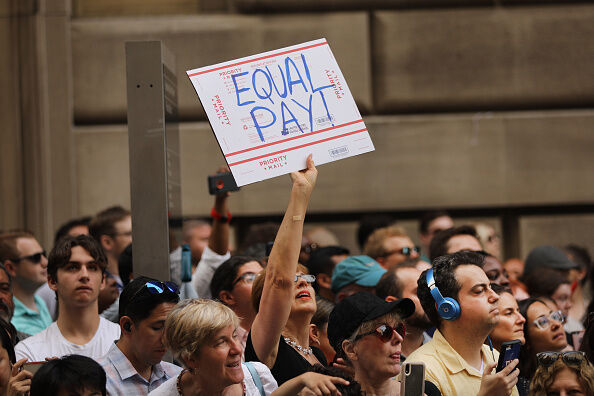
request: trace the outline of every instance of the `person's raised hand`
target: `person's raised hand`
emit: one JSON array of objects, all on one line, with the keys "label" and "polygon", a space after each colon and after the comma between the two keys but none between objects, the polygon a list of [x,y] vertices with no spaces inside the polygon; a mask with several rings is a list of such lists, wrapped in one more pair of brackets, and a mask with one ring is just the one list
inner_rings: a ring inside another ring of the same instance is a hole
[{"label": "person's raised hand", "polygon": [[21,367],[27,362],[27,358],[23,358],[13,365],[11,373],[11,377],[9,380],[6,392],[6,396],[21,396],[28,395],[31,385],[31,378],[33,377],[32,373],[26,370],[21,370]]},{"label": "person's raised hand", "polygon": [[304,387],[299,395],[333,396],[339,396],[341,395],[335,385],[336,384],[349,385],[349,381],[339,377],[334,377],[312,372],[308,372],[301,375]]},{"label": "person's raised hand", "polygon": [[491,372],[498,363],[491,363],[486,366],[483,375],[479,392],[477,396],[509,396],[512,392],[513,388],[516,384],[518,380],[519,370],[515,369],[519,362],[519,360],[515,359],[502,370],[500,372],[491,374]]},{"label": "person's raised hand", "polygon": [[307,166],[306,169],[299,171],[291,173],[291,178],[293,182],[293,186],[298,188],[309,194],[311,193],[316,183],[318,172],[315,166],[311,153],[307,158],[306,162]]}]

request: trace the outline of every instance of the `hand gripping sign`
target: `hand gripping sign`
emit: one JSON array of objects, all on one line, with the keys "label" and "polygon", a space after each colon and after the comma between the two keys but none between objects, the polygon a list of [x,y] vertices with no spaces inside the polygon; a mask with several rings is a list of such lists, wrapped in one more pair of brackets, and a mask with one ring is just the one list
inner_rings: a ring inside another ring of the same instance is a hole
[{"label": "hand gripping sign", "polygon": [[373,144],[344,78],[326,40],[321,39],[214,65],[186,71],[204,108],[219,144],[238,186],[244,185],[274,177],[305,168],[307,155],[311,152],[317,165],[375,150]]}]

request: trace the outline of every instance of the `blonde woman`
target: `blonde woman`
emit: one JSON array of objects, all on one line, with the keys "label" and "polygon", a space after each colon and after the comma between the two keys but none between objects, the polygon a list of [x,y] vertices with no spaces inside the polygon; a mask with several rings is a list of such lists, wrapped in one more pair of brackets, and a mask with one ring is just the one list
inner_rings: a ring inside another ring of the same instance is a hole
[{"label": "blonde woman", "polygon": [[315,373],[309,373],[289,381],[282,387],[277,389],[277,383],[266,366],[257,362],[241,363],[242,348],[237,332],[240,320],[230,308],[216,301],[195,299],[182,301],[173,308],[165,322],[165,336],[166,344],[185,368],[177,377],[171,378],[149,394],[155,396],[189,396],[202,395],[215,396],[219,395],[232,396],[246,395],[251,396],[282,396],[295,395],[305,388],[322,395],[331,395],[335,383],[348,383],[348,381]]}]

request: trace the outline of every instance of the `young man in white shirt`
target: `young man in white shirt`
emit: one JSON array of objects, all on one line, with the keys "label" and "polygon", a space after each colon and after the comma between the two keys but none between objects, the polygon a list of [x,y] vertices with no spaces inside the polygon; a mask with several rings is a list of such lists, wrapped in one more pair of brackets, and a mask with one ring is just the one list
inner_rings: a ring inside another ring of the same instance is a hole
[{"label": "young man in white shirt", "polygon": [[50,288],[56,292],[59,308],[58,319],[45,330],[18,343],[15,348],[17,359],[26,358],[30,361],[42,361],[49,357],[59,357],[70,354],[77,354],[97,359],[106,354],[114,340],[120,337],[120,327],[100,317],[98,313],[98,294],[105,284],[104,273],[107,263],[106,257],[98,243],[90,236],[81,235],[74,237],[64,237],[51,251],[48,261],[48,281]]}]

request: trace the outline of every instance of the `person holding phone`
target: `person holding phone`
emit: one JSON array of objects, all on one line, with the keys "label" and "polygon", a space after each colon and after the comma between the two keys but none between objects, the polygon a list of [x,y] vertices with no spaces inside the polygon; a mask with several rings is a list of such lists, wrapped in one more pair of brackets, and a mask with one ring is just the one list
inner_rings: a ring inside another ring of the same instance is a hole
[{"label": "person holding phone", "polygon": [[499,353],[483,343],[500,321],[499,297],[490,286],[490,281],[483,270],[484,256],[479,253],[463,251],[438,257],[433,262],[433,267],[423,272],[418,281],[417,293],[424,311],[437,329],[434,334],[432,340],[418,348],[407,358],[407,362],[421,361],[425,363],[427,379],[438,387],[443,396],[471,395],[495,395],[499,396],[518,395],[518,391],[515,386],[519,372],[516,368],[518,361],[514,360],[500,372],[494,372],[497,362]]},{"label": "person holding phone", "polygon": [[[354,369],[354,378],[361,386],[362,391],[367,395],[390,395],[399,394],[400,388],[400,382],[393,379],[401,372],[401,364],[400,360],[403,340],[406,333],[404,320],[414,313],[414,303],[408,298],[388,302],[368,292],[359,292],[347,297],[337,304],[330,315],[328,327],[328,335],[330,342],[337,354],[345,357]],[[426,382],[425,391],[427,395],[437,395],[435,388]]]}]

